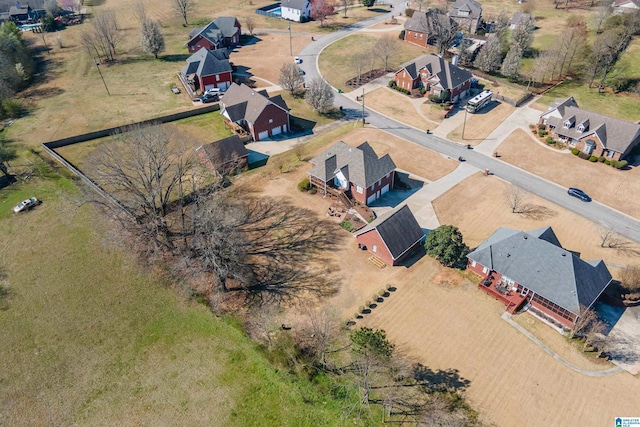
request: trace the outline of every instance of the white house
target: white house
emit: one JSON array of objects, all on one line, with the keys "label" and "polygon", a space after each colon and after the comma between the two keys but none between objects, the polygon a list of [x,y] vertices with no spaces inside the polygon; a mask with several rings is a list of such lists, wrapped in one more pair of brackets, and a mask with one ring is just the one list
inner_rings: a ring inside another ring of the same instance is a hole
[{"label": "white house", "polygon": [[640,8],[640,0],[616,0],[613,4],[613,8],[615,13],[632,13],[637,12]]},{"label": "white house", "polygon": [[311,4],[310,0],[282,0],[281,5],[281,18],[289,20],[299,22],[301,22],[309,19],[310,14]]}]

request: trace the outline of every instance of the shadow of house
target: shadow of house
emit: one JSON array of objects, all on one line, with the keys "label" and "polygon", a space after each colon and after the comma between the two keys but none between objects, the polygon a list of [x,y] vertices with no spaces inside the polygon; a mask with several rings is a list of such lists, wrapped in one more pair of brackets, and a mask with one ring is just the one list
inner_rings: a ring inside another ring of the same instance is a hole
[{"label": "shadow of house", "polygon": [[257,91],[243,84],[232,83],[221,102],[221,113],[229,126],[236,131],[241,130],[249,133],[254,141],[262,140],[290,131],[290,121],[289,108],[281,95],[269,97],[266,90]]},{"label": "shadow of house", "polygon": [[236,135],[196,148],[196,152],[199,159],[206,168],[213,174],[222,177],[236,174],[247,169],[249,153],[242,141],[237,135]]},{"label": "shadow of house", "polygon": [[390,265],[397,265],[412,254],[415,250],[421,247],[425,235],[407,204],[400,208],[378,218],[360,230],[355,233],[356,241],[361,249],[366,249]]}]

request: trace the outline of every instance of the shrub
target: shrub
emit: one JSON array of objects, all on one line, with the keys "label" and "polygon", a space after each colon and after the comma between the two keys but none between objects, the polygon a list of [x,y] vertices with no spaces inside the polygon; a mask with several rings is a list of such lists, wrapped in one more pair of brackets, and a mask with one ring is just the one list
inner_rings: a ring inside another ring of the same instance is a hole
[{"label": "shrub", "polygon": [[433,94],[429,94],[428,96],[428,100],[431,102],[440,104],[442,101],[440,98],[440,96]]},{"label": "shrub", "polygon": [[545,142],[548,144],[552,145],[556,143],[556,142],[554,138],[549,136],[549,137],[546,138]]},{"label": "shrub", "polygon": [[622,169],[626,167],[628,163],[626,160],[621,160],[619,161],[615,161],[615,165],[613,161],[612,160],[612,165],[617,169]]},{"label": "shrub", "polygon": [[538,131],[538,135],[541,137],[543,137],[547,135],[548,133],[549,132],[543,129],[539,129]]},{"label": "shrub", "polygon": [[0,107],[0,118],[18,118],[21,112],[21,108],[20,104],[15,101],[8,98],[2,100]]},{"label": "shrub", "polygon": [[341,222],[340,221],[339,226],[350,232],[354,230],[354,228],[350,222],[345,220]]},{"label": "shrub", "polygon": [[591,162],[596,162],[598,161],[598,157],[594,156],[590,156],[588,160]]},{"label": "shrub", "polygon": [[611,165],[611,160],[607,159],[605,159],[604,163],[607,165]]},{"label": "shrub", "polygon": [[309,177],[305,177],[298,183],[298,187],[299,191],[304,192],[310,190],[311,186]]},{"label": "shrub", "polygon": [[578,154],[578,157],[582,158],[580,159],[588,160],[590,157],[590,155],[584,152],[580,151]]},{"label": "shrub", "polygon": [[404,40],[405,34],[405,30],[401,30],[398,37],[399,37],[400,40]]},{"label": "shrub", "polygon": [[365,309],[365,307],[364,306],[360,306],[358,311],[359,311],[360,314],[364,313]]},{"label": "shrub", "polygon": [[541,123],[537,125],[537,129],[540,130],[546,130],[546,125],[545,125]]},{"label": "shrub", "polygon": [[606,158],[603,156],[599,156],[598,158],[598,162],[602,163],[605,162]]},{"label": "shrub", "polygon": [[312,186],[309,190],[309,194],[315,195],[317,192],[317,188],[314,186]]},{"label": "shrub", "polygon": [[389,291],[393,288],[393,285],[389,284],[386,285],[386,290]]},{"label": "shrub", "polygon": [[380,297],[384,297],[385,294],[386,296],[387,291],[384,289],[383,289],[379,291],[378,294]]},{"label": "shrub", "polygon": [[365,302],[365,306],[369,308],[372,304],[372,302],[368,300],[368,301]]},{"label": "shrub", "polygon": [[411,17],[412,17],[415,11],[413,8],[406,8],[405,11],[405,15],[410,18]]},{"label": "shrub", "polygon": [[419,90],[422,95],[424,95],[426,92],[426,88],[422,87]]},{"label": "shrub", "polygon": [[394,81],[393,79],[388,82],[388,87],[392,88],[396,88],[397,84],[396,85],[395,79]]},{"label": "shrub", "polygon": [[576,148],[572,148],[571,151],[572,154],[574,155],[578,155],[580,152],[580,150]]}]

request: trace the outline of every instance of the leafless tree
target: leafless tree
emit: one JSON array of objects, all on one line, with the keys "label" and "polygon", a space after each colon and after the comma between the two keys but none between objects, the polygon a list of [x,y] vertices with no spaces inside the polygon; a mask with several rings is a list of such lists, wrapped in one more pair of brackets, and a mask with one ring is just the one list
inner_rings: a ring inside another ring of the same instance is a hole
[{"label": "leafless tree", "polygon": [[382,61],[384,65],[384,71],[386,72],[389,68],[389,63],[392,59],[397,53],[398,45],[398,39],[390,35],[385,35],[380,37],[376,43],[374,48],[378,56]]},{"label": "leafless tree", "polygon": [[114,61],[116,54],[116,49],[121,39],[121,35],[118,29],[115,12],[111,11],[104,11],[93,18],[90,22],[89,28],[83,33],[82,40],[83,45],[87,49],[91,56],[96,56],[99,58],[103,58],[109,61]]},{"label": "leafless tree", "polygon": [[590,58],[589,87],[592,87],[596,77],[600,75],[601,79],[599,85],[599,90],[602,89],[607,78],[622,53],[627,47],[631,39],[631,37],[626,28],[616,28],[604,32],[596,37],[592,47],[592,54]]},{"label": "leafless tree", "polygon": [[620,271],[620,281],[627,292],[640,292],[640,265],[629,265]]},{"label": "leafless tree", "polygon": [[251,338],[260,343],[267,346],[267,350],[271,350],[274,336],[280,328],[278,317],[279,311],[277,307],[273,305],[266,305],[257,310],[250,311],[245,326]]},{"label": "leafless tree", "polygon": [[330,111],[333,105],[334,95],[332,88],[323,78],[315,78],[310,83],[307,89],[305,97],[308,104],[318,112],[323,113]]},{"label": "leafless tree", "polygon": [[339,3],[343,10],[343,17],[346,18],[347,18],[347,14],[349,6],[352,4],[353,0],[339,0]]},{"label": "leafless tree", "polygon": [[579,314],[574,324],[569,333],[569,338],[573,338],[577,334],[581,333],[586,330],[591,323],[598,319],[598,316],[596,312],[593,308],[589,308],[581,304],[580,303]]},{"label": "leafless tree", "polygon": [[581,19],[573,19],[568,21],[568,25],[560,34],[555,44],[554,50],[558,65],[558,75],[562,76],[566,73],[571,73],[575,59],[580,56],[585,49],[588,31],[586,23]]},{"label": "leafless tree", "polygon": [[253,36],[253,34],[255,27],[255,20],[250,16],[245,19],[245,21],[246,27],[249,32],[250,35]]},{"label": "leafless tree", "polygon": [[504,191],[504,197],[507,204],[511,209],[512,213],[522,213],[528,199],[529,195],[526,191],[519,187],[514,185],[508,185]]},{"label": "leafless tree", "polygon": [[600,227],[598,233],[600,240],[600,247],[612,247],[612,245],[616,240],[616,232],[612,229],[608,227]]},{"label": "leafless tree", "polygon": [[369,55],[365,52],[360,51],[354,54],[351,61],[353,67],[355,72],[357,81],[357,85],[360,85],[362,76],[369,62]]},{"label": "leafless tree", "polygon": [[582,352],[585,352],[589,346],[595,345],[596,341],[602,340],[603,334],[607,328],[607,324],[599,318],[595,318],[583,331],[584,337],[584,341],[582,349]]},{"label": "leafless tree", "polygon": [[512,44],[515,44],[519,46],[523,53],[527,51],[530,47],[533,40],[533,31],[535,27],[535,21],[533,16],[529,15],[528,17],[523,18],[518,21],[514,29],[512,30],[511,35]]},{"label": "leafless tree", "polygon": [[599,34],[601,32],[601,28],[606,19],[610,16],[613,10],[612,9],[611,2],[608,0],[602,0],[599,5],[597,13],[594,19],[596,26],[596,34]]},{"label": "leafless tree", "polygon": [[146,12],[146,10],[144,4],[141,0],[137,0],[134,5],[134,12],[133,14],[137,21],[142,25],[149,17]]},{"label": "leafless tree", "polygon": [[280,68],[279,79],[279,83],[282,88],[290,92],[291,95],[304,84],[304,77],[300,73],[299,67],[295,64],[287,62]]},{"label": "leafless tree", "polygon": [[500,41],[496,35],[492,34],[488,38],[487,42],[481,47],[474,63],[476,67],[485,72],[489,72],[497,70],[500,66],[502,61],[502,49]]},{"label": "leafless tree", "polygon": [[440,54],[444,54],[451,45],[457,34],[458,30],[457,24],[443,12],[434,11],[430,16],[430,22],[433,35],[435,38],[435,44],[436,48]]},{"label": "leafless tree", "polygon": [[183,20],[183,24],[185,27],[188,26],[188,16],[193,12],[195,4],[193,0],[174,0],[174,5],[175,9],[182,18]]}]

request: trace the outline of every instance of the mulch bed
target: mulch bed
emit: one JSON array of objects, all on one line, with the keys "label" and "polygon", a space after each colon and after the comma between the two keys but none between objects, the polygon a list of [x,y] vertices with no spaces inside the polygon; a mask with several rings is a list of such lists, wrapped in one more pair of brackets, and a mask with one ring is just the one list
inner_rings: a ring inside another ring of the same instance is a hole
[{"label": "mulch bed", "polygon": [[376,69],[362,74],[361,74],[359,80],[357,76],[351,79],[350,79],[345,82],[346,86],[354,89],[366,84],[380,77],[384,76],[388,72],[383,69]]}]

